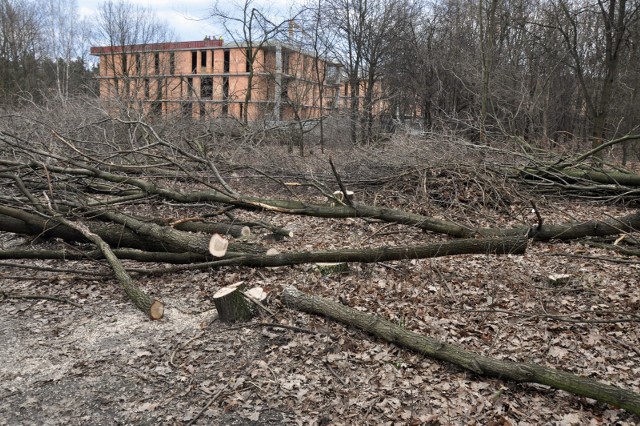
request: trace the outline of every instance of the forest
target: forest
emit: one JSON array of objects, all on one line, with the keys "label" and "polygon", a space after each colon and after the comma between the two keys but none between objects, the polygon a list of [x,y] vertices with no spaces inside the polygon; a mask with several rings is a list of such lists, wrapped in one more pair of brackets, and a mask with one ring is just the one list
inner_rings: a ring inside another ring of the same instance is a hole
[{"label": "forest", "polygon": [[124,97],[115,110],[99,97],[95,59],[88,56],[90,45],[121,46],[169,41],[180,37],[150,9],[123,0],[101,2],[95,21],[83,20],[74,0],[0,0],[0,342],[0,423],[15,424],[383,424],[637,424],[640,420],[640,145],[639,68],[640,1],[528,1],[316,0],[292,5],[286,12],[253,1],[211,2],[206,14],[228,41],[252,46],[279,40],[341,64],[347,106],[305,123],[252,122],[246,119],[160,115],[134,108]]}]

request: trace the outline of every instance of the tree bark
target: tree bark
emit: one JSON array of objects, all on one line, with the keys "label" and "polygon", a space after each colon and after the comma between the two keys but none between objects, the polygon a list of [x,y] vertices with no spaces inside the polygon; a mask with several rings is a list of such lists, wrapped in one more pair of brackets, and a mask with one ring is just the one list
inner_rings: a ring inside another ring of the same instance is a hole
[{"label": "tree bark", "polygon": [[224,287],[216,292],[213,297],[213,300],[220,319],[223,322],[248,321],[253,315],[251,307],[243,294],[243,286],[238,284],[228,286]]},{"label": "tree bark", "polygon": [[[208,255],[210,235],[181,231],[168,226],[161,226],[154,223],[145,222],[120,213],[106,212],[101,216],[120,223],[119,225],[97,221],[86,222],[86,226],[113,248],[131,248],[151,252],[187,253],[203,255]],[[57,219],[48,219],[26,211],[0,205],[0,231],[4,231],[30,235],[39,235],[49,238],[61,238],[69,242],[80,242],[87,241],[86,236]],[[230,251],[244,253],[264,253],[264,249],[258,245],[237,242],[229,244]]]},{"label": "tree bark", "polygon": [[289,252],[272,255],[238,255],[232,258],[211,262],[211,266],[247,266],[274,267],[308,263],[358,262],[369,263],[409,259],[431,258],[454,255],[467,254],[524,254],[527,246],[527,239],[523,237],[506,237],[508,238],[484,239],[467,239],[424,245],[397,247],[388,247],[368,249],[347,249],[328,251],[306,252]]},{"label": "tree bark", "polygon": [[148,315],[151,320],[158,320],[162,318],[164,313],[164,304],[148,295],[137,287],[132,279],[126,271],[122,264],[112,251],[108,244],[97,235],[89,230],[83,223],[74,223],[63,218],[59,220],[67,226],[72,228],[83,234],[86,238],[97,246],[102,253],[113,270],[116,277],[131,301],[143,312]]},{"label": "tree bark", "polygon": [[635,414],[640,414],[640,394],[567,372],[529,363],[522,363],[495,359],[466,350],[458,346],[445,343],[433,338],[413,332],[382,318],[362,312],[324,298],[305,294],[293,287],[286,287],[281,297],[287,306],[304,312],[322,315],[350,326],[354,326],[394,344],[399,345],[435,359],[452,363],[480,375],[485,375],[518,382],[538,383],[619,407]]}]

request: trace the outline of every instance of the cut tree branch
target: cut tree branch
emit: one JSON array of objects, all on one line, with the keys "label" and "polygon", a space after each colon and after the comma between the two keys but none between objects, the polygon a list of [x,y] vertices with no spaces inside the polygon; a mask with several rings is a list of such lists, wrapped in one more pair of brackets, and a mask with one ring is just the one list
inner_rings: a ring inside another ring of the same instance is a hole
[{"label": "cut tree branch", "polygon": [[524,363],[500,360],[469,351],[455,345],[445,343],[436,339],[416,333],[382,318],[356,310],[325,298],[305,294],[293,287],[286,287],[282,295],[283,302],[289,307],[308,313],[322,315],[345,324],[359,328],[389,342],[409,349],[438,360],[449,362],[480,375],[486,375],[519,382],[537,383],[616,406],[635,414],[640,414],[640,394],[571,373],[530,363]]}]

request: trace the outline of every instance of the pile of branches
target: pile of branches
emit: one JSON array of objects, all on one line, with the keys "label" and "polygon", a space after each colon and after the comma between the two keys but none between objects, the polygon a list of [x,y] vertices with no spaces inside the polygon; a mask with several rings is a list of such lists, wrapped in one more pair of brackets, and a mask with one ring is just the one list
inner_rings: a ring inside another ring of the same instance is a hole
[{"label": "pile of branches", "polygon": [[611,203],[621,203],[632,206],[640,206],[640,175],[635,172],[616,165],[605,163],[602,157],[603,152],[613,146],[640,139],[640,135],[626,135],[598,146],[587,152],[570,157],[562,157],[553,161],[541,161],[537,158],[528,155],[526,166],[517,169],[514,175],[536,192],[548,194],[558,194],[582,199],[600,201]]},{"label": "pile of branches", "polygon": [[[286,181],[278,177],[264,176],[285,190],[290,196],[276,199],[241,193],[232,187],[218,167],[225,162],[223,151],[216,143],[214,132],[206,138],[186,133],[171,139],[157,127],[137,119],[102,119],[84,123],[70,130],[24,117],[11,118],[14,130],[6,126],[0,130],[0,183],[5,189],[0,196],[0,231],[59,241],[46,248],[0,250],[0,259],[105,259],[132,302],[152,319],[163,318],[164,304],[138,289],[132,276],[141,269],[124,268],[123,260],[176,264],[190,268],[213,268],[231,265],[256,267],[279,266],[313,262],[375,262],[466,254],[524,254],[529,240],[566,240],[588,236],[614,235],[640,230],[640,213],[636,212],[623,217],[577,223],[547,224],[532,202],[538,223],[505,228],[477,227],[403,210],[356,202],[333,161],[328,161],[330,183],[316,178],[299,182]],[[446,242],[362,249],[341,249],[325,251],[274,253],[264,246],[246,241],[247,234],[266,231],[276,238],[293,238],[292,231],[260,221],[241,221],[234,215],[241,210],[269,211],[276,214],[299,215],[326,218],[360,218],[414,227],[426,232],[451,236]],[[425,339],[422,345],[411,349],[459,364],[477,373],[499,374],[507,367],[484,358],[462,356],[459,349]],[[580,386],[556,384],[560,388],[622,406],[633,412],[638,410],[638,396],[632,393],[618,394],[618,389],[580,382]],[[339,306],[308,298],[290,289],[283,297],[302,310],[351,320],[352,312],[335,314]],[[554,371],[516,364],[506,366],[513,370],[511,380],[550,383],[576,381],[574,376],[549,377]],[[393,342],[413,342],[418,338],[395,329],[389,334],[388,324],[376,320],[383,328],[367,330]],[[552,180],[538,169],[529,166],[519,171],[529,177]],[[545,174],[552,168],[568,174],[576,164],[567,162],[548,167]],[[181,206],[180,217],[168,218],[161,212]],[[146,207],[144,217],[136,208],[140,203]],[[294,191],[301,187],[312,190],[304,193]],[[373,321],[365,318],[360,323],[369,325]],[[170,270],[162,267],[148,272]]]},{"label": "pile of branches", "polygon": [[[115,119],[102,116],[75,126],[58,127],[51,121],[22,116],[11,117],[10,124],[0,130],[0,184],[6,189],[0,197],[0,231],[60,240],[66,243],[52,249],[0,250],[0,258],[77,259],[106,259],[135,304],[152,317],[163,316],[150,310],[156,301],[141,294],[121,260],[183,264],[206,268],[234,265],[257,266],[279,266],[310,262],[369,262],[470,253],[523,253],[528,240],[571,239],[591,235],[608,235],[640,229],[640,214],[600,221],[554,225],[544,224],[540,214],[536,226],[523,225],[505,229],[476,227],[402,210],[358,203],[354,201],[333,161],[328,160],[330,182],[312,179],[294,183],[272,176],[264,176],[288,192],[288,197],[273,199],[238,193],[224,178],[217,165],[225,163],[222,145],[218,144],[214,132],[168,134],[168,127],[153,126],[139,119]],[[244,241],[251,232],[270,232],[276,238],[291,237],[293,232],[261,221],[241,221],[234,213],[244,209],[329,218],[365,218],[419,228],[426,232],[444,234],[459,240],[431,245],[410,245],[392,249],[385,247],[362,250],[346,249],[322,252],[268,253],[268,247]],[[169,204],[183,207],[179,217],[149,216],[148,210],[163,212]],[[211,250],[212,235],[232,240],[223,251]],[[411,155],[415,162],[409,172],[415,172],[421,156]],[[139,205],[146,205],[145,216],[136,212]],[[388,168],[401,160],[398,156],[390,159]],[[474,184],[460,187],[467,191],[481,181],[476,179]],[[478,186],[482,191],[490,185],[483,182]],[[300,186],[311,191],[295,192]],[[461,191],[454,196],[460,203]]]}]

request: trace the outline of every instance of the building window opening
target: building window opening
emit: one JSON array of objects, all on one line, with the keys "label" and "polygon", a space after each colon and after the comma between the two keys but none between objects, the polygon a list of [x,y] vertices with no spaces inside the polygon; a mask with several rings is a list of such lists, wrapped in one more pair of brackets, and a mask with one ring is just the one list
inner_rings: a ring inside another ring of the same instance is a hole
[{"label": "building window opening", "polygon": [[213,78],[211,77],[202,77],[201,82],[200,94],[201,98],[208,99],[212,98],[213,92]]},{"label": "building window opening", "polygon": [[151,112],[155,115],[161,115],[162,111],[162,102],[160,101],[153,101],[151,105]]},{"label": "building window opening", "polygon": [[181,106],[182,106],[182,112],[183,116],[191,118],[192,117],[193,107],[193,106],[191,102],[183,102]]},{"label": "building window opening", "polygon": [[282,55],[282,69],[284,74],[289,74],[290,70],[289,64],[290,60],[290,56],[288,51],[284,51]]},{"label": "building window opening", "polygon": [[193,95],[193,79],[194,78],[191,77],[187,78],[187,93],[188,97],[192,97]]},{"label": "building window opening", "polygon": [[252,64],[252,63],[254,60],[254,59],[251,55],[252,52],[251,49],[247,49],[246,52],[246,72],[249,73],[251,72]]},{"label": "building window opening", "polygon": [[197,51],[192,51],[191,54],[191,63],[192,73],[194,73],[194,75],[197,71]]},{"label": "building window opening", "polygon": [[223,78],[223,99],[226,100],[229,98],[229,78],[230,77],[226,76],[224,77]]},{"label": "building window opening", "polygon": [[160,54],[156,52],[154,55],[154,69],[156,74],[159,74],[160,72]]},{"label": "building window opening", "polygon": [[230,71],[230,51],[229,49],[225,49],[224,52],[224,67],[223,72],[225,73],[229,73]]},{"label": "building window opening", "polygon": [[147,78],[145,78],[144,81],[144,96],[147,100],[150,96],[150,80]]},{"label": "building window opening", "polygon": [[138,53],[136,53],[135,56],[135,62],[136,72],[138,75],[141,74],[142,69],[141,64],[141,55]]},{"label": "building window opening", "polygon": [[128,71],[127,56],[123,54],[121,64],[122,62],[122,75],[128,75]]},{"label": "building window opening", "polygon": [[200,64],[202,68],[203,67],[206,68],[207,64],[207,52],[203,50],[203,51],[200,52],[201,56]]},{"label": "building window opening", "polygon": [[175,74],[175,52],[170,52],[169,65],[170,70],[170,74],[173,75]]}]

